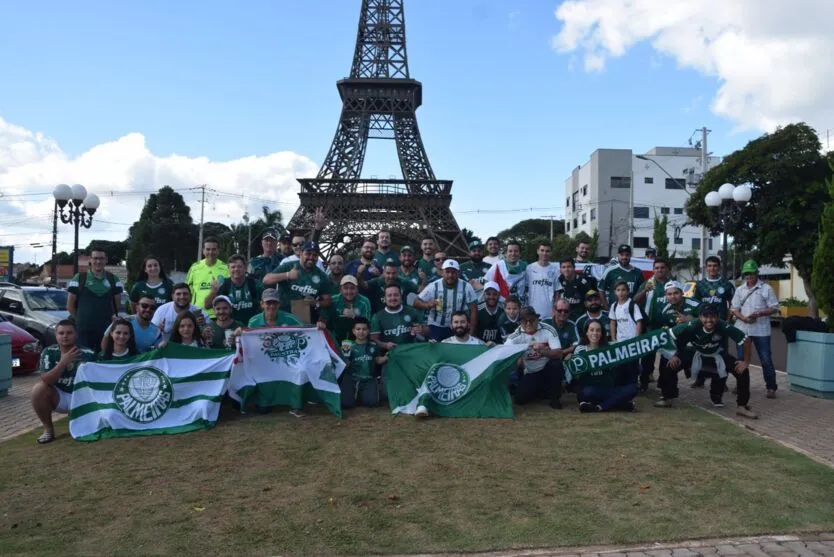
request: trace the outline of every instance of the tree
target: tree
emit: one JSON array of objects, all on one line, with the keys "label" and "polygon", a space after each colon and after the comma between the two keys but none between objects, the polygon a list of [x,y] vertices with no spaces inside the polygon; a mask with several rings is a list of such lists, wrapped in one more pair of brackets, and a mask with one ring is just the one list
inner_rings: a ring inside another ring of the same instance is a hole
[{"label": "tree", "polygon": [[819,237],[813,260],[812,285],[819,306],[829,318],[829,329],[834,331],[834,322],[831,318],[834,314],[834,283],[831,279],[834,274],[834,177],[830,177],[827,182],[828,191],[830,198],[824,208],[821,220]]},{"label": "tree", "polygon": [[476,236],[473,231],[466,228],[461,229],[461,234],[464,240],[467,245],[476,240],[481,241],[483,240],[480,237]]},{"label": "tree", "polygon": [[555,235],[552,244],[552,261],[557,262],[568,257],[575,257],[575,249],[579,241],[578,234],[576,238],[572,238],[566,234]]},{"label": "tree", "polygon": [[735,246],[742,251],[755,251],[758,263],[782,266],[785,255],[790,253],[809,297],[809,314],[817,316],[815,293],[811,283],[814,252],[818,243],[819,223],[824,205],[830,198],[825,183],[832,175],[832,170],[825,157],[821,155],[821,144],[815,131],[804,122],[785,126],[751,141],[743,148],[731,154],[719,165],[710,170],[686,204],[687,213],[692,223],[709,226],[714,235],[722,232],[715,215],[705,204],[704,197],[708,192],[717,190],[724,183],[751,185],[753,192],[752,201],[742,208],[734,207],[737,217],[734,224],[728,226],[726,232],[733,237]]},{"label": "tree", "polygon": [[94,249],[104,251],[107,257],[109,264],[117,265],[124,261],[126,257],[128,246],[128,241],[92,240],[84,251],[88,254]]},{"label": "tree", "polygon": [[[509,241],[517,241],[521,243],[523,255],[528,251],[529,244],[534,244],[544,237],[549,243],[551,227],[551,219],[527,219],[519,222],[510,228],[502,231],[498,233],[497,237],[505,244]],[[553,223],[553,229],[554,237],[565,232],[563,220],[555,220]],[[535,259],[535,253],[536,245],[532,246],[533,259]]]},{"label": "tree", "polygon": [[669,260],[669,254],[668,249],[669,243],[669,239],[667,231],[668,227],[668,216],[664,214],[660,218],[655,211],[654,222],[653,241],[657,251],[656,256],[658,259]]},{"label": "tree", "polygon": [[157,257],[167,271],[178,270],[187,270],[196,259],[197,237],[189,207],[185,203],[181,195],[168,186],[165,186],[148,198],[137,221],[131,226],[127,242],[130,247],[127,262],[128,270],[131,276],[137,273],[143,259],[150,254]]}]

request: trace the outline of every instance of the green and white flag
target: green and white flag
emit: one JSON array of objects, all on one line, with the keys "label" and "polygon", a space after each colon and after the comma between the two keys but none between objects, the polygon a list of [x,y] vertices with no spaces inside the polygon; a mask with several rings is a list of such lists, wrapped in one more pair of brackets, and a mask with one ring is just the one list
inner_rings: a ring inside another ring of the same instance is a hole
[{"label": "green and white flag", "polygon": [[641,358],[653,352],[658,350],[668,357],[675,353],[676,348],[673,336],[668,329],[662,328],[628,340],[609,345],[590,351],[580,353],[565,361],[566,381],[572,377],[580,376],[592,370],[611,369],[618,366]]},{"label": "green and white flag", "polygon": [[69,418],[69,429],[73,438],[84,441],[94,441],[104,438],[172,434],[213,427],[217,420],[222,399],[226,389],[234,356],[227,351],[202,349],[174,344],[169,344],[165,347],[130,359],[113,362],[90,362],[82,364],[77,371],[74,383]]},{"label": "green and white flag", "polygon": [[245,330],[239,338],[239,353],[232,371],[229,388],[229,395],[239,402],[244,410],[251,403],[259,407],[284,406],[300,408],[308,401],[324,404],[334,415],[341,417],[341,399],[338,379],[346,366],[334,348],[327,332],[314,328],[275,327]]},{"label": "green and white flag", "polygon": [[385,372],[385,381],[392,414],[415,414],[418,405],[425,405],[432,414],[445,417],[512,418],[512,403],[508,388],[509,377],[515,366],[519,355],[528,349],[527,344],[500,345],[490,348],[480,345],[460,345],[445,343],[419,343],[399,346],[391,352]]}]

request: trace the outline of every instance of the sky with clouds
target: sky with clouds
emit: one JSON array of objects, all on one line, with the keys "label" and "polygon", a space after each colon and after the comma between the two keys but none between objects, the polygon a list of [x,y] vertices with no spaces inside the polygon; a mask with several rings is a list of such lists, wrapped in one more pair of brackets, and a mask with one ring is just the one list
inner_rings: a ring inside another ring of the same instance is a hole
[{"label": "sky with clouds", "polygon": [[[31,246],[51,242],[51,190],[57,183],[82,183],[103,200],[92,230],[82,232],[81,245],[94,238],[123,239],[149,193],[167,184],[181,191],[197,216],[200,183],[210,185],[207,220],[238,222],[246,210],[257,214],[264,203],[290,217],[297,204],[297,177],[314,175],[328,149],[341,108],[334,82],[349,73],[360,1],[324,0],[301,2],[254,0],[233,5],[219,0],[133,3],[46,2],[3,4],[1,19],[14,22],[0,36],[0,245],[16,245],[18,261],[47,260],[50,249]],[[564,214],[563,180],[598,147],[647,150],[656,145],[684,145],[697,127],[710,127],[710,150],[719,157],[743,146],[749,139],[782,123],[803,120],[818,128],[825,145],[827,128],[834,130],[834,75],[826,68],[834,53],[834,39],[825,27],[834,19],[834,3],[829,0],[699,0],[566,0],[421,0],[406,3],[410,74],[424,83],[424,105],[418,113],[421,132],[437,177],[455,180],[453,207],[460,224],[486,237],[524,218]],[[399,174],[392,142],[376,141],[369,146],[364,176],[387,177]],[[70,226],[59,224],[59,250],[72,248]]]}]

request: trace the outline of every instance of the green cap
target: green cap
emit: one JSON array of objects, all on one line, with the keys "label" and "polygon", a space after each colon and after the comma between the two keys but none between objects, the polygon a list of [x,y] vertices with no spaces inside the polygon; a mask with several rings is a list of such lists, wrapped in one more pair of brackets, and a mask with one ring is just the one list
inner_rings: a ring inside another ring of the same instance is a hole
[{"label": "green cap", "polygon": [[470,250],[483,247],[483,245],[481,241],[477,239],[473,240],[474,241],[469,242],[468,246]]},{"label": "green cap", "polygon": [[758,274],[758,266],[755,260],[751,260],[744,261],[742,268],[742,275],[752,273]]},{"label": "green cap", "polygon": [[414,253],[414,249],[411,247],[407,245],[406,245],[402,247],[401,246],[400,253],[409,252]]}]

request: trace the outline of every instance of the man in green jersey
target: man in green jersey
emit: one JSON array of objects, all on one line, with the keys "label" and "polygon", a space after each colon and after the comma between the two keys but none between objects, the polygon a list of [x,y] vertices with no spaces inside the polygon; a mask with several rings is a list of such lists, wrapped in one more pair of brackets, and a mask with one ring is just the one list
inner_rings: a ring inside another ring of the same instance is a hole
[{"label": "man in green jersey", "polygon": [[425,237],[421,242],[420,246],[421,252],[421,257],[418,261],[417,264],[421,279],[421,286],[424,287],[430,282],[440,276],[435,273],[435,254],[437,250],[433,237]]},{"label": "man in green jersey", "polygon": [[117,315],[123,286],[120,279],[114,275],[105,271],[106,255],[102,250],[93,249],[90,258],[90,271],[80,272],[73,277],[68,286],[67,310],[77,325],[77,340],[80,346],[94,350],[99,349],[104,332],[111,323],[113,316]]},{"label": "man in green jersey", "polygon": [[398,277],[411,282],[414,287],[414,292],[419,292],[423,286],[419,270],[416,264],[414,249],[407,245],[400,248],[400,265],[398,273]]},{"label": "man in green jersey", "polygon": [[56,327],[55,334],[57,344],[43,349],[40,356],[40,376],[33,388],[31,396],[32,407],[43,424],[44,430],[37,442],[41,444],[48,443],[54,440],[53,412],[69,413],[75,375],[80,364],[94,359],[93,351],[76,345],[77,336],[76,325],[72,319],[59,321]]},{"label": "man in green jersey", "polygon": [[388,351],[392,350],[401,344],[409,344],[415,342],[417,335],[426,334],[423,325],[424,313],[402,304],[402,298],[401,287],[397,284],[392,284],[385,287],[385,307],[373,315],[371,322],[371,339],[381,348]]},{"label": "man in green jersey", "polygon": [[588,322],[595,319],[601,323],[606,339],[611,340],[610,321],[608,313],[602,309],[602,297],[598,290],[591,290],[586,293],[585,300],[586,312],[575,321],[579,335],[583,335]]},{"label": "man in green jersey", "polygon": [[[721,259],[716,256],[708,256],[705,263],[706,276],[696,283],[693,298],[701,304],[711,304],[715,306],[720,320],[729,322],[730,310],[731,303],[736,289],[734,284],[721,275]],[[706,375],[701,373],[692,384],[693,388],[704,387]]]},{"label": "man in green jersey", "polygon": [[[718,377],[711,381],[710,397],[714,406],[723,407],[722,398],[727,377],[731,373],[737,378],[737,415],[753,419],[758,418],[749,406],[750,390],[749,366],[751,353],[750,339],[745,333],[733,326],[719,320],[716,307],[708,304],[701,309],[699,319],[679,324],[670,330],[675,339],[676,352],[667,365],[661,368],[660,384],[662,397],[654,406],[666,408],[672,407],[672,400],[678,396],[677,373],[681,368],[690,369],[693,375],[698,376],[706,363],[712,363]],[[744,359],[740,361],[722,347],[727,340],[731,340],[743,348]]]},{"label": "man in green jersey", "polygon": [[629,296],[633,297],[639,290],[644,281],[643,274],[641,270],[631,265],[631,260],[632,248],[627,244],[619,245],[618,252],[618,264],[610,267],[605,270],[602,279],[599,283],[599,289],[605,293],[609,306],[616,302],[615,287],[616,283],[622,281],[626,283],[629,288]]},{"label": "man in green jersey", "polygon": [[675,280],[671,280],[664,285],[666,301],[661,311],[659,326],[672,328],[671,327],[694,320],[698,317],[700,304],[696,301],[691,299],[687,299],[683,297],[683,284]]},{"label": "man in green jersey", "polygon": [[327,321],[328,329],[333,335],[337,343],[341,343],[349,337],[356,319],[361,317],[370,320],[372,313],[370,301],[358,292],[358,281],[352,275],[344,275],[341,280],[339,294],[333,296],[331,307],[327,311]]},{"label": "man in green jersey", "polygon": [[228,266],[230,278],[222,281],[214,280],[210,293],[205,297],[204,308],[212,308],[215,297],[219,295],[227,296],[230,300],[232,305],[232,318],[242,323],[246,323],[259,312],[261,296],[264,290],[264,284],[254,277],[245,275],[246,261],[242,255],[236,254],[229,258]]},{"label": "man in green jersey", "polygon": [[485,277],[486,273],[492,265],[484,261],[483,252],[483,245],[481,241],[476,239],[469,243],[469,250],[470,260],[461,265],[461,275],[463,279],[468,281],[476,291],[481,290],[486,282]]},{"label": "man in green jersey", "polygon": [[[633,297],[634,302],[641,305],[645,317],[644,322],[648,331],[656,330],[664,326],[662,311],[667,302],[665,286],[672,279],[667,261],[661,259],[655,259],[653,263],[653,275]],[[640,380],[640,388],[641,392],[647,392],[653,374],[656,361],[656,352],[652,352],[640,360],[641,369]]]},{"label": "man in green jersey", "polygon": [[565,258],[560,261],[560,275],[558,278],[558,285],[556,294],[557,298],[563,299],[570,305],[570,310],[569,319],[575,320],[581,316],[585,311],[585,305],[584,303],[585,295],[588,291],[597,289],[597,282],[594,277],[576,273],[575,263],[572,258]]},{"label": "man in green jersey", "polygon": [[[193,264],[187,273],[185,282],[189,287],[192,294],[192,304],[200,308],[205,307],[205,298],[210,294],[214,281],[228,278],[229,274],[227,265],[222,261],[218,259],[219,249],[219,241],[213,237],[207,237],[203,243],[203,249],[204,259]],[[213,310],[208,310],[209,315],[213,318]]]},{"label": "man in green jersey", "polygon": [[386,286],[392,284],[400,284],[402,295],[405,302],[408,298],[409,294],[416,294],[416,289],[411,281],[398,277],[398,265],[393,262],[388,262],[384,264],[382,276],[366,281],[360,275],[359,282],[359,289],[367,292],[374,314],[385,307],[384,291]]},{"label": "man in green jersey", "polygon": [[571,306],[566,299],[559,299],[554,302],[552,310],[552,318],[548,318],[541,321],[542,327],[550,327],[558,337],[562,347],[560,351],[563,360],[572,354],[579,342],[579,334],[575,322],[569,320]]},{"label": "man in green jersey", "polygon": [[504,313],[499,301],[500,295],[500,288],[498,284],[494,282],[487,282],[483,287],[483,299],[478,305],[478,323],[475,334],[476,337],[482,340],[488,345],[501,343],[503,339],[500,326],[502,317]]},{"label": "man in green jersey", "polygon": [[213,307],[216,317],[214,320],[209,320],[203,331],[208,331],[206,341],[211,348],[232,350],[235,346],[233,335],[234,331],[244,326],[249,320],[242,322],[233,318],[233,305],[231,299],[225,295],[219,295],[213,298]]},{"label": "man in green jersey", "polygon": [[278,240],[278,234],[276,230],[272,229],[268,229],[262,233],[262,247],[263,251],[262,255],[252,258],[249,262],[247,270],[247,274],[262,282],[266,274],[278,268],[283,257],[277,250]]},{"label": "man in green jersey", "polygon": [[[317,267],[319,248],[315,242],[307,242],[302,247],[301,261],[284,261],[276,272],[268,274],[265,278],[266,283],[277,283],[281,298],[281,306],[284,311],[291,311],[291,300],[304,300],[313,310],[317,307],[323,309],[329,308],[331,301],[331,297],[338,292],[323,270]],[[310,311],[313,322],[318,319],[317,311]]]},{"label": "man in green jersey", "polygon": [[384,267],[386,263],[392,262],[399,266],[400,262],[396,252],[391,249],[391,232],[388,230],[381,230],[377,236],[377,249],[374,255],[374,259],[378,266],[382,268]]}]

